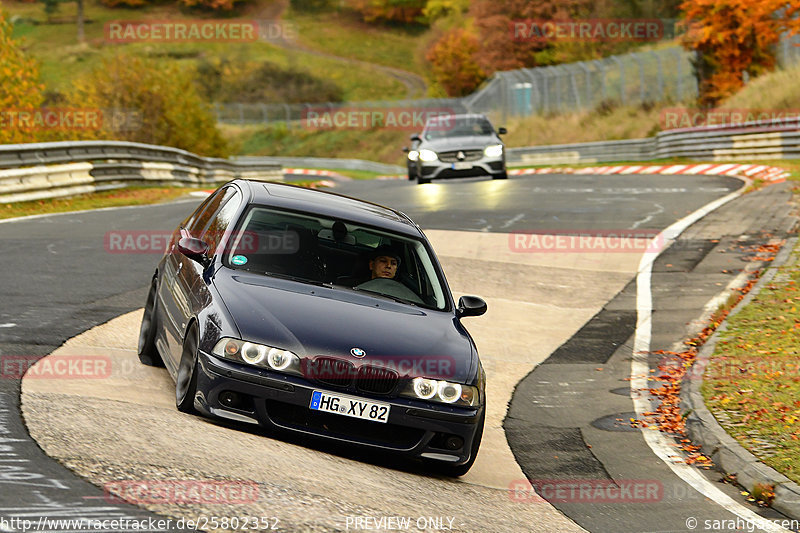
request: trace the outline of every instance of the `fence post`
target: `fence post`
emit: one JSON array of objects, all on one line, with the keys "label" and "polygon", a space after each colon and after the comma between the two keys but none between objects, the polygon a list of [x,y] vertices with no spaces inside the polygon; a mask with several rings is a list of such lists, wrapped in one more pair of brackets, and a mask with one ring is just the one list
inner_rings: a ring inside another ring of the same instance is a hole
[{"label": "fence post", "polygon": [[601,60],[595,60],[591,62],[595,67],[596,72],[600,72],[601,93],[601,97],[604,102],[607,97],[607,92],[606,73],[605,68]]},{"label": "fence post", "polygon": [[639,68],[639,83],[640,103],[643,103],[645,100],[646,92],[644,72],[644,66],[642,61],[638,54],[634,53],[635,54],[631,54],[631,58],[638,64]]},{"label": "fence post", "polygon": [[625,69],[624,64],[618,56],[614,55],[609,57],[609,59],[617,63],[619,70],[619,95],[620,103],[626,103],[625,77]]},{"label": "fence post", "polygon": [[663,66],[662,62],[661,55],[655,51],[651,51],[651,54],[656,58],[657,66],[657,78],[658,93],[657,95],[659,103],[664,100],[664,79]]},{"label": "fence post", "polygon": [[592,96],[593,96],[591,80],[591,72],[586,63],[582,61],[577,64],[584,72],[584,80],[586,92],[585,107],[587,109],[591,109],[593,106]]}]

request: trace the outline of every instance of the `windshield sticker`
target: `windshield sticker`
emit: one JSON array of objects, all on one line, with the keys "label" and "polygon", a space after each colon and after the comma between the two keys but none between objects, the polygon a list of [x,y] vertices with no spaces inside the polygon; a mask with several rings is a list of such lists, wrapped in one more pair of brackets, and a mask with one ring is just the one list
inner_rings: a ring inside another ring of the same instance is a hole
[{"label": "windshield sticker", "polygon": [[245,256],[241,255],[236,255],[231,258],[231,263],[238,266],[246,264],[248,260]]}]

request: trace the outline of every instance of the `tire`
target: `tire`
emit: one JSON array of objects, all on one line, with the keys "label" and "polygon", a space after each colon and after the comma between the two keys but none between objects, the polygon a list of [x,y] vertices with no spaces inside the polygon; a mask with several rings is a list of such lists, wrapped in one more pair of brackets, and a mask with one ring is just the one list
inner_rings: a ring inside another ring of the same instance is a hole
[{"label": "tire", "polygon": [[198,341],[197,326],[194,322],[188,331],[185,339],[182,353],[176,377],[176,406],[179,411],[191,414],[197,413],[194,407],[194,400],[197,389],[197,367]]},{"label": "tire", "polygon": [[438,468],[441,473],[448,476],[457,477],[463,476],[470,470],[474,463],[481,443],[485,420],[485,415],[486,411],[484,406],[484,411],[478,424],[478,428],[471,447],[470,458],[467,462],[461,465],[452,466],[443,464],[438,465]]},{"label": "tire", "polygon": [[138,356],[141,363],[148,366],[163,367],[164,363],[155,344],[156,334],[158,330],[157,307],[157,280],[154,276],[148,295],[140,328],[138,344]]},{"label": "tire", "polygon": [[492,179],[508,179],[508,176],[507,172],[504,171],[503,173],[493,176],[492,175]]},{"label": "tire", "polygon": [[420,176],[418,176],[417,179],[417,184],[422,185],[420,184],[424,184],[431,183],[431,179],[427,178],[423,178]]}]

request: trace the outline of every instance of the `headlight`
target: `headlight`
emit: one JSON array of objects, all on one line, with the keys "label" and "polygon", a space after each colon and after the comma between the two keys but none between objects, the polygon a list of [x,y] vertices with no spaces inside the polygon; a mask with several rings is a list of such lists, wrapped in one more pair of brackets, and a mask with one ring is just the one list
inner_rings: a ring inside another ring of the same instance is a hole
[{"label": "headlight", "polygon": [[475,387],[450,382],[417,377],[410,382],[400,394],[407,397],[463,406],[476,406],[480,400],[478,389]]},{"label": "headlight", "polygon": [[407,156],[410,161],[417,161],[420,155],[418,151],[414,150],[410,150]]},{"label": "headlight", "polygon": [[419,158],[423,161],[428,162],[437,161],[438,157],[435,151],[424,149],[419,151]]},{"label": "headlight", "polygon": [[299,356],[290,351],[278,348],[230,338],[222,338],[216,344],[212,352],[216,356],[240,363],[244,363],[259,367],[298,375],[302,375]]},{"label": "headlight", "polygon": [[484,153],[486,157],[500,157],[503,153],[503,145],[498,144],[496,145],[490,145],[485,148]]}]

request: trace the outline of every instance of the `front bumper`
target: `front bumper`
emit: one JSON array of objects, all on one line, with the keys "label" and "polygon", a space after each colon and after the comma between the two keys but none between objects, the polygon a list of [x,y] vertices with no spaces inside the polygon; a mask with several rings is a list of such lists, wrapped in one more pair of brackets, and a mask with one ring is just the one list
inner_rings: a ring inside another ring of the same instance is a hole
[{"label": "front bumper", "polygon": [[[315,384],[302,378],[250,367],[222,360],[201,351],[199,355],[196,408],[208,416],[258,424],[270,430],[285,430],[402,454],[417,458],[431,459],[455,465],[465,464],[470,458],[472,445],[484,407],[472,408],[459,408],[404,398],[360,395],[365,399],[391,404],[388,423],[368,421],[309,409],[313,391],[320,390],[338,394],[353,395],[352,392]],[[453,437],[463,444],[456,449],[452,449]],[[230,393],[234,393],[240,399],[232,404]]]},{"label": "front bumper", "polygon": [[[490,158],[484,156],[477,160],[460,162],[462,163],[444,162],[439,160],[431,162],[419,162],[419,174],[422,178],[431,179],[469,177],[486,176],[496,176],[506,173],[506,166],[504,157]],[[460,166],[469,166],[469,168],[456,168]]]}]

